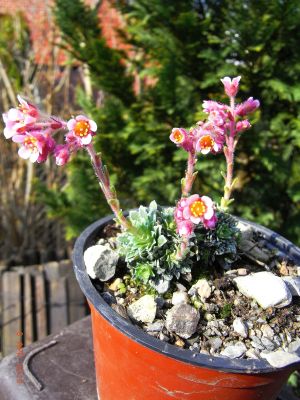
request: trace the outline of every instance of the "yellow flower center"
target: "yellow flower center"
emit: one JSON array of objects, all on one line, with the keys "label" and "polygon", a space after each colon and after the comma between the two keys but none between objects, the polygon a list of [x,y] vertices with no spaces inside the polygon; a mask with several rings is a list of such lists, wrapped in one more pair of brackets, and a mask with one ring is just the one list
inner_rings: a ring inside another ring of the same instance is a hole
[{"label": "yellow flower center", "polygon": [[26,147],[31,149],[35,149],[37,146],[36,147],[37,139],[33,137],[26,137],[23,142]]},{"label": "yellow flower center", "polygon": [[177,143],[179,143],[183,140],[184,136],[178,128],[173,134],[174,141]]},{"label": "yellow flower center", "polygon": [[201,149],[212,149],[214,145],[215,142],[214,141],[210,135],[205,135],[200,138],[199,142]]},{"label": "yellow flower center", "polygon": [[76,136],[83,137],[88,135],[90,128],[89,122],[81,120],[76,123],[74,129],[73,129]]},{"label": "yellow flower center", "polygon": [[206,205],[205,204],[202,200],[197,200],[190,205],[190,210],[193,216],[199,218],[197,217],[202,217],[205,213],[207,209]]}]

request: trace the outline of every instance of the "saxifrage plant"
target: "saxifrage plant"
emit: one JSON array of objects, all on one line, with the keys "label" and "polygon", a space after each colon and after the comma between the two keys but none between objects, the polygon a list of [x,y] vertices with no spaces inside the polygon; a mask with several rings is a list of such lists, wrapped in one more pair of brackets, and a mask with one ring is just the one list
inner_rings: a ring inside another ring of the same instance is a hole
[{"label": "saxifrage plant", "polygon": [[[233,176],[234,156],[237,144],[242,133],[251,127],[246,115],[255,111],[259,106],[259,101],[251,98],[240,104],[235,104],[235,98],[238,92],[240,77],[232,78],[226,77],[221,80],[230,104],[219,103],[211,100],[203,102],[203,109],[207,116],[206,121],[199,121],[191,129],[173,128],[169,139],[187,153],[188,158],[186,171],[181,183],[182,193],[175,208],[163,208],[153,201],[148,208],[141,206],[138,210],[130,212],[128,219],[124,216],[114,187],[111,182],[108,170],[103,163],[101,154],[96,153],[92,140],[97,130],[97,124],[85,116],[80,115],[65,121],[57,117],[43,115],[36,107],[19,96],[19,108],[13,108],[3,115],[5,126],[4,135],[20,145],[18,155],[33,162],[45,162],[49,156],[55,156],[57,166],[61,166],[67,163],[72,155],[83,148],[89,153],[92,165],[102,191],[115,216],[117,224],[121,226],[122,231],[118,236],[117,242],[120,255],[124,257],[133,278],[137,283],[141,282],[161,293],[167,292],[172,281],[182,276],[189,281],[198,261],[209,266],[216,262],[227,268],[236,258],[239,230],[234,219],[227,213],[236,181]],[[198,158],[209,153],[216,154],[221,152],[225,155],[227,170],[223,175],[225,180],[224,193],[219,205],[206,195],[192,194],[192,187],[197,174],[195,169]],[[65,131],[65,144],[57,144],[53,136],[59,131]]]}]

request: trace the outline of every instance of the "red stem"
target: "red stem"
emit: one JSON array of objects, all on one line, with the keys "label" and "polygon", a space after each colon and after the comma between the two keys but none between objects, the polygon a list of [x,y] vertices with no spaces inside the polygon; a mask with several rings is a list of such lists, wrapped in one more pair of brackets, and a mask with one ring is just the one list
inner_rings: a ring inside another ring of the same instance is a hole
[{"label": "red stem", "polygon": [[120,209],[119,202],[116,195],[115,191],[112,190],[110,182],[108,173],[105,173],[102,161],[100,156],[96,153],[92,143],[85,147],[91,158],[92,165],[95,173],[98,179],[100,186],[107,201],[110,207],[115,215],[117,220],[125,230],[128,230],[131,226],[128,220],[124,216],[122,210]]}]

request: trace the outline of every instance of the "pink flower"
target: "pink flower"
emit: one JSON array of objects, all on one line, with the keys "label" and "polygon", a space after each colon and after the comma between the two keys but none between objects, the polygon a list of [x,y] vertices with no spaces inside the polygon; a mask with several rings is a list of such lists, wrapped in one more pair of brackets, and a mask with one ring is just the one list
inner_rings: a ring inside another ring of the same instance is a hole
[{"label": "pink flower", "polygon": [[203,154],[207,154],[211,152],[215,154],[221,151],[223,147],[225,138],[222,129],[218,129],[211,124],[207,123],[201,127],[197,129],[195,135],[197,138],[196,142],[195,147],[196,152],[199,152]]},{"label": "pink flower", "polygon": [[22,144],[18,152],[19,156],[24,159],[28,159],[32,162],[36,162],[40,163],[46,161],[48,154],[52,152],[55,145],[54,141],[50,135],[46,133],[45,135],[39,132],[35,132],[31,131],[31,132],[19,135],[15,135],[11,138],[14,142]]},{"label": "pink flower", "polygon": [[19,108],[23,114],[27,114],[31,116],[31,117],[38,118],[39,114],[37,107],[32,104],[27,102],[19,95],[17,96],[19,103]]},{"label": "pink flower", "polygon": [[200,196],[196,194],[187,198],[183,198],[179,200],[175,209],[174,213],[174,217],[176,224],[177,228],[177,232],[182,236],[189,237],[193,232],[196,224],[202,222],[205,227],[209,229],[213,229],[216,225],[217,219],[215,212],[214,205],[212,201],[209,197],[205,196],[200,197]]},{"label": "pink flower", "polygon": [[191,151],[193,148],[193,139],[192,137],[185,129],[181,128],[173,128],[170,136],[170,140],[180,147],[187,151]]},{"label": "pink flower", "polygon": [[239,76],[232,79],[228,77],[224,77],[221,81],[222,82],[224,86],[225,92],[229,97],[235,97],[238,91],[239,87],[239,82],[241,78],[241,76]]},{"label": "pink flower", "polygon": [[246,119],[247,120],[238,121],[236,125],[236,129],[237,133],[241,132],[250,128],[251,126],[250,122]]},{"label": "pink flower", "polygon": [[56,163],[58,166],[62,166],[66,164],[68,161],[70,157],[70,152],[68,146],[69,145],[57,145],[54,150],[54,155],[56,159]]},{"label": "pink flower", "polygon": [[212,218],[208,220],[204,219],[203,222],[204,227],[208,229],[214,229],[216,225],[217,221],[217,218],[215,213]]},{"label": "pink flower", "polygon": [[188,237],[187,238],[191,236],[194,230],[194,225],[191,221],[187,220],[182,220],[184,221],[178,221],[177,226],[177,232],[180,236],[184,237]]},{"label": "pink flower", "polygon": [[244,102],[236,106],[235,111],[238,116],[244,116],[255,111],[260,105],[260,104],[259,100],[254,100],[253,97],[250,97]]},{"label": "pink flower", "polygon": [[209,100],[205,100],[202,105],[204,113],[210,113],[213,111],[224,111],[228,109],[228,106],[225,105],[221,103],[219,103],[215,101]]},{"label": "pink flower", "polygon": [[71,131],[67,134],[67,141],[71,141],[75,139],[79,146],[85,146],[91,143],[92,138],[97,130],[97,124],[93,121],[84,116],[80,115],[74,119],[70,119],[67,124],[67,128]]},{"label": "pink flower", "polygon": [[214,206],[212,200],[207,196],[203,196],[201,197],[197,194],[191,196],[186,199],[186,204],[183,210],[183,215],[182,213],[184,219],[188,219],[196,225],[204,220],[210,220],[214,215]]},{"label": "pink flower", "polygon": [[5,125],[4,131],[4,135],[6,139],[12,138],[13,136],[17,134],[24,133],[28,127],[33,125],[36,121],[36,118],[31,116],[28,114],[24,114],[20,109],[12,108],[8,111],[9,112],[2,114]]}]

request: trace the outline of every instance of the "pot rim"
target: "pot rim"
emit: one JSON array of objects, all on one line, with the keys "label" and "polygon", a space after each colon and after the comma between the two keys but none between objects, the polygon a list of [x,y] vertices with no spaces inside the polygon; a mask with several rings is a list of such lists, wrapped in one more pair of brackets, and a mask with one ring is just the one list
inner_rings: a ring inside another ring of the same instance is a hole
[{"label": "pot rim", "polygon": [[[87,299],[106,320],[113,326],[125,335],[141,345],[164,355],[189,364],[210,369],[216,369],[220,371],[235,373],[248,373],[254,374],[269,373],[281,370],[290,369],[292,370],[297,363],[290,364],[282,368],[276,368],[271,366],[266,360],[250,359],[232,359],[225,357],[201,354],[185,349],[181,349],[174,345],[162,341],[149,335],[141,329],[122,317],[108,305],[94,287],[90,278],[87,273],[83,258],[83,253],[92,243],[98,236],[103,227],[113,220],[114,214],[100,219],[87,227],[76,240],[72,256],[73,262],[73,267],[80,287]],[[270,248],[276,248],[280,254],[287,256],[296,262],[300,262],[300,249],[283,237],[269,229],[258,224],[241,218],[236,218],[240,221],[251,226],[254,230],[262,233],[266,241],[266,245]]]}]

